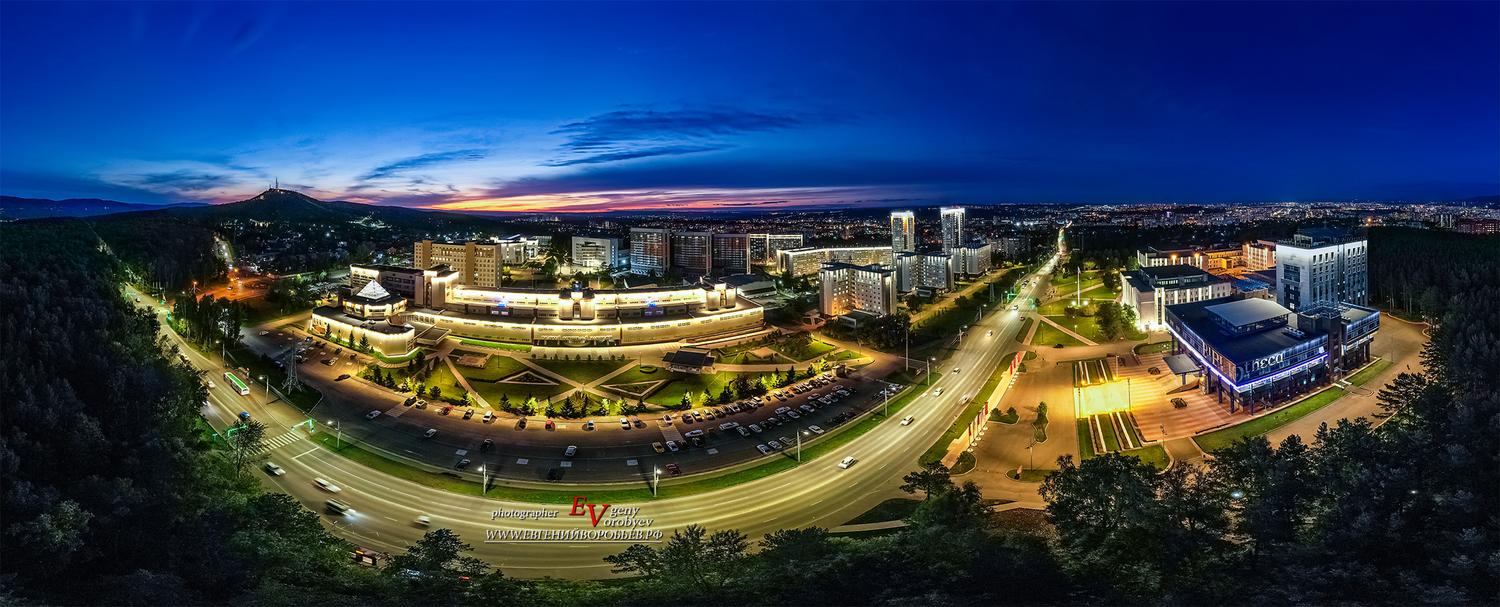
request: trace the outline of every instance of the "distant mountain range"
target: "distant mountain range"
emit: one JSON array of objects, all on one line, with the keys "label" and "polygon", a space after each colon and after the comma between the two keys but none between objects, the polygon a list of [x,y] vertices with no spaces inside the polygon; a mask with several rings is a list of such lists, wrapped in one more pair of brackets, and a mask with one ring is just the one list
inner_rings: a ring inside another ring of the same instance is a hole
[{"label": "distant mountain range", "polygon": [[57,200],[0,196],[0,220],[15,220],[54,217],[86,217],[128,212],[207,206],[202,203],[183,203],[168,205],[154,205],[130,203],[98,199],[73,199]]}]

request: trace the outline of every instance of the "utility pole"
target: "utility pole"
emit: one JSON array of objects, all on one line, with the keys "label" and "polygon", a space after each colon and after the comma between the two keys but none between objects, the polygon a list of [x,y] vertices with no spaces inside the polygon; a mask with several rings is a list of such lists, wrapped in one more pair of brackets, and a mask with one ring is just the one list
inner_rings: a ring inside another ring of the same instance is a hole
[{"label": "utility pole", "polygon": [[656,497],[658,493],[659,479],[661,471],[659,467],[655,467],[653,471],[653,481],[651,487],[653,497]]}]

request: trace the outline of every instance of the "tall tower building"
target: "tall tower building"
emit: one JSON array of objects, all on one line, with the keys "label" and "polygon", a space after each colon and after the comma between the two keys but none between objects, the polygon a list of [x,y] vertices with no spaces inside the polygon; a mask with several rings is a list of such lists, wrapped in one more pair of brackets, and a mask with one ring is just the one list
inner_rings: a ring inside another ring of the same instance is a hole
[{"label": "tall tower building", "polygon": [[901,211],[891,211],[890,216],[892,250],[894,253],[917,251],[916,226],[914,212],[907,210]]},{"label": "tall tower building", "polygon": [[1302,229],[1292,239],[1276,242],[1277,302],[1294,311],[1302,311],[1324,306],[1335,306],[1342,303],[1366,306],[1368,298],[1367,269],[1367,240],[1342,230],[1330,229]]},{"label": "tall tower building", "polygon": [[680,274],[691,281],[711,275],[713,268],[712,244],[713,234],[709,232],[675,232],[670,235],[671,247],[671,265]]},{"label": "tall tower building", "polygon": [[941,212],[941,227],[943,243],[943,252],[950,255],[954,254],[954,250],[961,246],[964,241],[965,208],[961,207],[942,207]]},{"label": "tall tower building", "polygon": [[650,228],[630,228],[630,255],[631,273],[641,275],[654,275],[658,277],[665,276],[671,265],[671,236],[669,230]]}]

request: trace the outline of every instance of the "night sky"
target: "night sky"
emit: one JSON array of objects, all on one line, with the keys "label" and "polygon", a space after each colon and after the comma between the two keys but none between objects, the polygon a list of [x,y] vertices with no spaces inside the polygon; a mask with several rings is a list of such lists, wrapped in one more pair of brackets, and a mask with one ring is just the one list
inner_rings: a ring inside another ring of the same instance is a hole
[{"label": "night sky", "polygon": [[321,198],[473,210],[576,210],[821,205],[878,206],[948,203],[1428,199],[1500,195],[1500,4],[1287,4],[624,4],[110,4],[0,3],[0,194],[49,198],[98,197],[130,202],[231,201],[262,191],[274,180]]}]

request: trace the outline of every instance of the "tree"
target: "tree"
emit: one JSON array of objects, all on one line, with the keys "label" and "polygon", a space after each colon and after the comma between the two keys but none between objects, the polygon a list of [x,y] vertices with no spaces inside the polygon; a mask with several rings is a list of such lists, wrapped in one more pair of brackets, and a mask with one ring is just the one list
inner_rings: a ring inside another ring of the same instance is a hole
[{"label": "tree", "polygon": [[434,384],[429,387],[429,393],[430,397],[434,400],[440,400],[442,397],[442,391],[439,385]]},{"label": "tree", "polygon": [[395,556],[385,570],[400,591],[406,598],[406,602],[428,604],[455,605],[461,603],[466,591],[467,582],[488,572],[489,568],[482,560],[463,554],[473,549],[450,529],[436,529],[429,531],[403,554]]},{"label": "tree", "polygon": [[225,433],[230,452],[231,458],[235,470],[243,473],[250,459],[264,449],[266,426],[256,419],[251,418],[242,422]]},{"label": "tree", "polygon": [[659,549],[636,543],[621,553],[604,557],[618,573],[640,573],[658,584],[698,589],[717,586],[733,577],[737,569],[736,565],[745,558],[749,545],[746,537],[737,531],[718,531],[710,534],[701,526],[691,525],[675,532]]},{"label": "tree", "polygon": [[912,495],[921,490],[929,499],[932,495],[953,487],[948,469],[939,462],[931,462],[923,465],[920,470],[910,473],[903,477],[903,484],[899,487],[903,491]]}]

